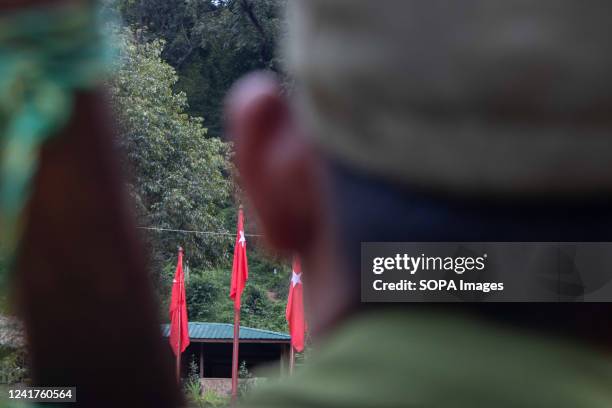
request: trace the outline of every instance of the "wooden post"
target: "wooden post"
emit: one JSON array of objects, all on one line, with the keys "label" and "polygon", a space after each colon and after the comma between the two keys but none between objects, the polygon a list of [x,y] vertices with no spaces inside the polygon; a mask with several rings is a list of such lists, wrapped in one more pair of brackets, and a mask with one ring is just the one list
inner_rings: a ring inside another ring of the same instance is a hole
[{"label": "wooden post", "polygon": [[200,378],[204,378],[204,348],[203,344],[205,343],[200,343],[200,350],[199,369],[199,376]]},{"label": "wooden post", "polygon": [[240,328],[239,324],[240,320],[240,310],[235,308],[234,319],[234,332],[233,345],[232,368],[232,379],[231,400],[233,404],[236,400],[237,396],[238,380],[238,370],[239,348],[239,334]]},{"label": "wooden post", "polygon": [[289,369],[289,375],[292,375],[293,373],[294,368],[295,352],[293,345],[290,345],[290,350]]}]

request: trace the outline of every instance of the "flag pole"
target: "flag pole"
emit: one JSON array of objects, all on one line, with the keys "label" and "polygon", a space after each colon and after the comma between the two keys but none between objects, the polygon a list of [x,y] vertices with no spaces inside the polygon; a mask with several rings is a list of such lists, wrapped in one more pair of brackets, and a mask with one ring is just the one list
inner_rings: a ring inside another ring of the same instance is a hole
[{"label": "flag pole", "polygon": [[235,402],[237,397],[238,379],[238,366],[239,348],[240,314],[240,310],[234,307],[234,331],[233,344],[232,367],[232,379],[231,398],[232,402]]},{"label": "flag pole", "polygon": [[290,350],[289,369],[289,375],[292,375],[294,370],[295,352],[293,345],[290,345]]},{"label": "flag pole", "polygon": [[232,376],[231,399],[232,405],[236,402],[238,394],[238,373],[240,322],[241,295],[244,289],[246,281],[248,280],[248,269],[246,253],[246,241],[244,233],[244,229],[243,206],[240,204],[238,214],[236,240],[234,250],[234,258],[232,268],[232,274],[230,290],[230,296],[234,301],[234,331],[233,342],[232,365]]},{"label": "flag pole", "polygon": [[[237,398],[238,380],[238,370],[239,348],[240,317],[240,306],[234,308],[234,330],[233,343],[232,366],[232,372],[231,395],[231,402],[234,404]],[[242,211],[243,207],[241,203],[239,206],[239,211]]]},{"label": "flag pole", "polygon": [[[178,344],[176,356],[176,371],[177,383],[180,384],[181,358],[181,341],[182,335],[181,331],[182,327],[181,317],[182,313],[178,312]],[[183,299],[180,299],[182,292],[182,288],[184,284],[184,278],[179,282],[180,288],[179,286],[179,305]],[[183,248],[179,246],[178,251],[179,249],[179,259],[182,252],[183,252]]]},{"label": "flag pole", "polygon": [[180,312],[179,315],[178,322],[179,326],[178,349],[179,351],[176,356],[176,373],[177,383],[180,384],[180,375],[181,363],[180,359],[181,353],[180,354],[181,346],[181,335],[180,331],[181,321]]}]

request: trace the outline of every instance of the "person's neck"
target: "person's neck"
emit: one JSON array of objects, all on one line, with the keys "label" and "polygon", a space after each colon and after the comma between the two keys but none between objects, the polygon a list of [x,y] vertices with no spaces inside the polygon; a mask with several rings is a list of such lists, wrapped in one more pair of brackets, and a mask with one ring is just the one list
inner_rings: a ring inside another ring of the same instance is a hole
[{"label": "person's neck", "polygon": [[325,231],[312,247],[303,255],[304,263],[305,300],[308,323],[310,332],[314,338],[324,337],[343,321],[358,310],[360,305],[360,286],[359,271],[350,271],[339,255],[341,251],[338,247],[331,230]]}]

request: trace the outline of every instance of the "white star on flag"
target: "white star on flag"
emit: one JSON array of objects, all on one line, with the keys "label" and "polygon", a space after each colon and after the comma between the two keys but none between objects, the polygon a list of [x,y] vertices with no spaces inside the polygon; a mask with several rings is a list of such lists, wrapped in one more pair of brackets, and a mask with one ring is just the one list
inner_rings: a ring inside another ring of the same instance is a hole
[{"label": "white star on flag", "polygon": [[245,236],[244,235],[244,231],[240,230],[239,233],[240,237],[238,242],[244,247],[246,242]]},{"label": "white star on flag", "polygon": [[294,271],[292,271],[292,277],[291,279],[292,285],[294,288],[297,284],[301,284],[301,273],[297,273]]}]

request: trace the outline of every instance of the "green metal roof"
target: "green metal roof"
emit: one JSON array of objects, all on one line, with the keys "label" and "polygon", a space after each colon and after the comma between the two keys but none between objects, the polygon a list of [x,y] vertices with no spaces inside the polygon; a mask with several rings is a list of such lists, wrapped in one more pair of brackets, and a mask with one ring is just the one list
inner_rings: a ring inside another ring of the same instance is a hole
[{"label": "green metal roof", "polygon": [[[189,337],[193,340],[233,340],[233,324],[225,323],[189,322]],[[261,340],[284,341],[290,341],[290,335],[283,333],[266,330],[252,328],[240,326],[240,340]],[[162,333],[164,337],[169,337],[169,324],[162,324]]]}]

